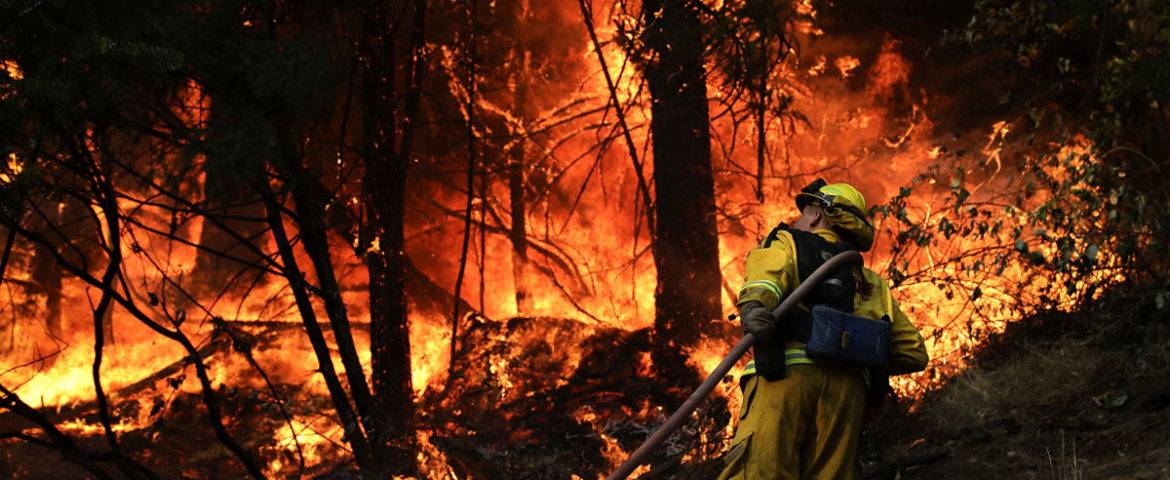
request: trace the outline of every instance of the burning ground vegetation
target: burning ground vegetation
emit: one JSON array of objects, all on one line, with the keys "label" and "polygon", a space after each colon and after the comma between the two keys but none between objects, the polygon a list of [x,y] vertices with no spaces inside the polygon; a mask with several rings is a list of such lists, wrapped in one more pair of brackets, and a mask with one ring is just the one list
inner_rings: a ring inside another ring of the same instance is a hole
[{"label": "burning ground vegetation", "polygon": [[[582,325],[579,321],[542,317],[515,317],[502,322],[471,315],[457,355],[467,360],[444,381],[418,397],[419,442],[429,446],[417,457],[426,475],[437,478],[450,477],[500,478],[596,476],[605,473],[664,419],[665,409],[686,393],[682,389],[700,381],[697,370],[672,389],[650,377],[648,330],[629,332],[610,327]],[[323,387],[309,380],[313,371],[287,362],[311,356],[307,342],[287,339],[296,324],[220,325],[198,353],[210,369],[221,369],[237,382],[223,381],[216,390],[224,405],[222,414],[243,446],[254,450],[272,473],[292,470],[308,476],[345,477],[348,451],[336,422],[320,412],[331,408]],[[153,372],[146,377],[107,392],[122,449],[150,453],[145,458],[161,476],[218,477],[246,476],[206,427],[197,385],[191,385],[188,359],[179,359],[156,370],[142,365],[162,365],[148,357],[125,367],[133,373]],[[719,397],[705,404],[698,414],[703,420],[685,428],[666,445],[666,453],[675,460],[715,455],[730,432],[729,378]],[[103,431],[92,401],[77,400],[41,410],[61,434],[77,437],[78,448],[99,448]],[[85,472],[64,466],[36,445],[15,445],[5,453],[6,468],[19,477],[87,476]],[[25,422],[7,416],[5,427],[22,428]],[[190,458],[182,463],[168,466],[167,458]],[[199,457],[188,457],[196,444]],[[289,369],[271,366],[283,361]]]},{"label": "burning ground vegetation", "polygon": [[[502,323],[476,317],[471,319],[460,354],[468,361],[445,383],[419,397],[419,442],[427,446],[417,457],[425,475],[434,478],[547,478],[594,477],[605,474],[665,418],[663,406],[677,403],[681,391],[669,391],[648,376],[649,340],[646,329],[632,333],[605,327],[585,327],[573,320],[516,317]],[[298,379],[312,374],[307,371],[288,379],[274,374],[263,380],[245,362],[233,362],[231,356],[252,356],[259,362],[270,356],[306,355],[309,345],[281,342],[278,334],[251,335],[238,329],[212,341],[200,351],[210,368],[222,368],[247,381],[216,389],[224,404],[223,416],[245,448],[254,449],[272,473],[295,471],[312,477],[347,478],[348,451],[336,422],[320,412],[330,409],[327,396]],[[186,362],[180,361],[109,394],[122,449],[149,453],[145,460],[162,476],[213,478],[246,476],[208,430],[196,386],[184,386]],[[725,388],[722,396],[705,404],[698,414],[702,420],[685,428],[669,441],[664,452],[677,464],[686,453],[688,459],[714,456],[723,445],[731,416]],[[102,429],[93,402],[78,402],[44,412],[62,434],[77,437],[78,448],[100,448]],[[6,468],[19,478],[86,477],[85,472],[64,466],[37,446],[15,446],[5,451]],[[23,422],[7,417],[8,427],[20,428]],[[168,458],[186,458],[181,464],[168,465]],[[697,371],[687,385],[700,381]],[[193,458],[191,445],[201,445]]]},{"label": "burning ground vegetation", "polygon": [[[897,300],[923,333],[931,358],[927,371],[893,379],[901,403],[874,414],[864,454],[866,477],[1109,476],[1164,475],[1153,462],[1165,420],[1164,351],[1170,192],[1161,172],[1170,170],[1170,12],[1164,2],[1123,0],[1053,4],[1037,1],[578,1],[206,2],[159,0],[143,3],[9,2],[0,10],[0,368],[0,476],[16,478],[602,478],[632,452],[716,365],[740,334],[725,313],[734,312],[745,254],[778,223],[796,218],[791,196],[816,177],[849,182],[864,192],[878,236],[865,264],[889,280]],[[735,427],[741,397],[735,371],[635,474],[642,478],[712,478]]]}]

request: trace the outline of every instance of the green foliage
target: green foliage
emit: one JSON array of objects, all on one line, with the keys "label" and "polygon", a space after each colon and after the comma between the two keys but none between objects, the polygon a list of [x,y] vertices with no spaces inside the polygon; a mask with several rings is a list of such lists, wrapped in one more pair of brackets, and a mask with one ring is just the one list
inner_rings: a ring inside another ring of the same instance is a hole
[{"label": "green foliage", "polygon": [[989,50],[1005,58],[1004,68],[1020,71],[1020,84],[1012,96],[1039,107],[1053,100],[1069,114],[1094,118],[1091,124],[1080,124],[1100,148],[1107,148],[1128,142],[1143,143],[1141,137],[1151,135],[1150,114],[1161,114],[1160,122],[1165,123],[1164,107],[1170,99],[1170,3],[1158,0],[1066,0],[1055,2],[1039,0],[981,0],[976,3],[976,13],[959,40],[976,50]]},{"label": "green foliage", "polygon": [[[938,283],[949,296],[964,290],[973,302],[986,296],[988,285],[1000,294],[995,306],[1027,314],[1037,308],[1069,307],[1090,300],[1103,290],[1124,282],[1157,282],[1166,277],[1166,261],[1162,258],[1168,247],[1164,209],[1154,207],[1164,204],[1163,192],[1145,192],[1132,187],[1126,165],[1104,162],[1088,144],[1022,158],[1019,171],[1002,173],[1012,177],[1003,184],[1023,186],[1018,189],[985,189],[1007,192],[971,194],[962,169],[954,169],[949,187],[940,190],[933,180],[943,175],[937,167],[915,179],[887,204],[876,207],[874,212],[891,239],[891,257],[887,274],[895,284]],[[942,206],[935,203],[929,214],[913,207],[917,201],[942,195]]]},{"label": "green foliage", "polygon": [[18,82],[19,98],[8,99],[21,102],[21,106],[43,117],[44,123],[54,123],[63,128],[75,128],[89,121],[107,121],[122,109],[139,104],[149,90],[174,85],[185,62],[183,53],[161,41],[175,34],[178,26],[158,14],[163,6],[154,2],[148,5],[135,2],[115,2],[111,4],[96,5],[86,2],[46,1],[42,2],[21,2],[5,5],[0,17],[15,20],[6,30],[0,49],[0,58],[13,61],[23,70],[24,78]]},{"label": "green foliage", "polygon": [[[180,150],[178,155],[160,155],[156,158],[182,159],[188,171],[197,153],[209,153],[210,169],[257,171],[273,151],[273,139],[289,137],[288,126],[333,111],[341,66],[330,60],[339,41],[306,33],[281,35],[252,25],[266,25],[260,12],[270,12],[263,2],[219,2],[209,5],[177,0],[156,0],[147,2],[100,2],[42,1],[9,3],[0,8],[0,18],[10,19],[0,44],[0,60],[13,62],[23,72],[23,79],[0,78],[0,138],[20,140],[16,149],[21,158],[35,163],[94,131],[135,137],[148,132],[170,134],[171,148]],[[181,116],[209,115],[190,103],[198,93],[216,97],[214,107],[226,116],[215,121],[216,132]]]}]

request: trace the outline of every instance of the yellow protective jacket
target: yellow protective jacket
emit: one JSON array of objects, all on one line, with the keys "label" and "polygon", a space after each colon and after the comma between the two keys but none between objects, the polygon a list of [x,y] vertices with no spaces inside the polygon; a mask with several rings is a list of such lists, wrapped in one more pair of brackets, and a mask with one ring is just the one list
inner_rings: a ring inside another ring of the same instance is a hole
[{"label": "yellow protective jacket", "polygon": [[[790,342],[785,345],[786,378],[772,382],[754,372],[754,362],[749,364],[742,379],[743,397],[736,433],[729,450],[724,456],[725,467],[718,478],[724,480],[852,480],[859,478],[856,454],[865,413],[869,377],[864,367],[818,362],[806,356],[804,343]],[[739,302],[759,301],[772,310],[798,285],[797,249],[790,232],[780,230],[776,239],[751,251],[746,260],[745,283],[739,295]],[[855,314],[876,319],[887,314],[892,321],[892,343],[887,364],[889,374],[907,373],[925,368],[928,358],[921,336],[890,294],[888,284],[872,271],[864,268],[865,281],[874,286],[867,295],[857,294],[854,299]],[[831,229],[813,232],[830,241],[837,243],[840,239]]]},{"label": "yellow protective jacket", "polygon": [[[892,297],[888,284],[873,271],[863,268],[865,280],[874,287],[867,296],[858,293],[854,300],[854,314],[869,318],[878,319],[887,314],[891,320],[891,343],[887,369],[890,376],[924,370],[928,361],[928,355],[921,335]],[[799,284],[795,242],[789,232],[781,230],[768,247],[759,246],[748,253],[745,266],[745,281],[739,293],[739,304],[757,300],[772,310]],[[817,362],[804,356],[804,343],[790,342],[785,347],[786,365],[813,364]],[[831,229],[819,229],[813,232],[831,242],[841,242],[841,238]],[[748,374],[755,373],[753,361],[743,373]]]}]

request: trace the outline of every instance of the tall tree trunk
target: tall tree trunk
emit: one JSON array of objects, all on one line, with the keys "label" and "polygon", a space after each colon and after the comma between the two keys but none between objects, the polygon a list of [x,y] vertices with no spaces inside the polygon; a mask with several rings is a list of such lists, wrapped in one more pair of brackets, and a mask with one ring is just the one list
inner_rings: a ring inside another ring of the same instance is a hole
[{"label": "tall tree trunk", "polygon": [[[60,340],[62,334],[61,315],[62,289],[62,272],[57,262],[51,247],[38,244],[34,246],[34,254],[31,260],[31,275],[38,293],[45,295],[45,322],[50,334]],[[37,223],[42,223],[45,230],[62,229],[62,216],[61,207],[56,198],[52,198],[39,208],[44,218],[37,219]],[[56,361],[56,355],[47,360],[51,363]]]},{"label": "tall tree trunk", "polygon": [[[0,321],[0,355],[9,353],[15,345],[16,320],[13,318],[2,318]],[[4,236],[5,240],[3,246],[2,253],[0,253],[0,286],[3,285],[14,245],[17,233],[7,228],[3,228]]]},{"label": "tall tree trunk", "polygon": [[521,316],[531,315],[533,309],[533,304],[531,284],[531,270],[527,253],[528,245],[526,233],[527,200],[525,195],[526,183],[524,166],[526,149],[526,139],[528,124],[528,80],[531,52],[526,48],[522,32],[523,27],[529,16],[529,0],[518,0],[517,23],[522,27],[517,29],[513,49],[514,99],[513,114],[519,123],[517,131],[520,136],[513,147],[508,169],[509,177],[511,220],[510,240],[512,244],[512,266],[517,314]]},{"label": "tall tree trunk", "polygon": [[345,440],[349,443],[359,465],[367,464],[372,456],[369,442],[359,425],[360,421],[358,413],[352,407],[350,398],[343,388],[335,368],[328,343],[318,322],[305,277],[299,266],[289,236],[285,231],[280,202],[265,182],[257,186],[265,201],[267,221],[271,228],[272,236],[279,253],[287,280],[318,363],[318,367],[342,426]]},{"label": "tall tree trunk", "polygon": [[[415,437],[411,424],[414,414],[409,328],[405,291],[406,260],[404,234],[406,177],[419,101],[419,86],[422,76],[426,5],[424,0],[414,0],[409,46],[401,66],[396,51],[396,36],[390,16],[397,9],[383,2],[371,2],[367,16],[363,90],[363,146],[366,165],[364,184],[365,228],[377,244],[366,253],[371,315],[372,382],[378,418],[373,440],[380,445],[392,445],[388,464],[395,473],[411,473],[414,468]],[[405,86],[405,101],[401,111],[397,108],[396,81],[401,71]]]},{"label": "tall tree trunk", "polygon": [[688,0],[646,0],[643,5],[643,16],[647,26],[643,39],[654,55],[645,68],[652,105],[651,133],[653,142],[656,225],[652,248],[657,269],[655,336],[653,361],[661,374],[677,373],[688,346],[694,345],[720,315],[720,278],[713,180],[711,162],[708,112],[703,61],[703,30],[695,9]]},{"label": "tall tree trunk", "polygon": [[518,316],[527,316],[533,314],[534,304],[531,285],[532,271],[528,254],[528,244],[526,232],[527,200],[525,194],[524,149],[523,140],[516,146],[509,167],[509,180],[511,211],[511,228],[509,235],[512,246],[512,270],[514,283],[516,310]]},{"label": "tall tree trunk", "polygon": [[[189,289],[197,295],[217,295],[224,286],[221,279],[235,277],[236,273],[262,262],[256,252],[262,247],[261,242],[265,237],[265,211],[262,201],[250,185],[262,180],[260,168],[240,170],[238,162],[210,159],[204,163],[204,176],[203,195],[208,214],[218,217],[222,227],[205,219],[198,243],[202,248],[198,250]],[[241,122],[231,114],[233,97],[221,94],[210,107],[209,124],[209,144],[229,143],[231,136],[240,135],[234,129]],[[241,237],[252,242],[251,248],[240,241]],[[224,228],[233,230],[239,235],[230,235]]]},{"label": "tall tree trunk", "polygon": [[450,384],[454,377],[458,348],[461,292],[465,274],[471,228],[472,211],[474,203],[474,180],[476,160],[480,158],[478,151],[478,142],[475,130],[477,82],[477,64],[475,31],[473,24],[476,17],[476,0],[465,0],[464,5],[467,15],[463,48],[465,65],[467,77],[466,81],[467,101],[465,102],[466,134],[468,154],[466,191],[467,201],[464,212],[464,224],[459,263],[453,295],[455,299],[451,320],[450,348],[447,383]]}]

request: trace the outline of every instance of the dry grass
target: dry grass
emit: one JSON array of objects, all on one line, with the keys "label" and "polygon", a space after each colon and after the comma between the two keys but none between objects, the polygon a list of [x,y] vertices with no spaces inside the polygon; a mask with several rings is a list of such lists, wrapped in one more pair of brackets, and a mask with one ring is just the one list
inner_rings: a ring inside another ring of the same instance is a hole
[{"label": "dry grass", "polygon": [[886,456],[899,457],[934,448],[950,452],[944,460],[914,469],[914,478],[1012,478],[1066,480],[1090,478],[1137,480],[1170,480],[1170,378],[1164,373],[1170,370],[1170,308],[1158,309],[1138,297],[1120,297],[1074,314],[1059,313],[1014,327],[970,358],[972,366],[924,398],[911,424],[901,424],[903,441]]},{"label": "dry grass", "polygon": [[1052,480],[1084,480],[1083,472],[1078,464],[1078,459],[1075,439],[1070,440],[1066,445],[1065,431],[1061,430],[1060,435],[1060,451],[1057,457],[1054,458],[1050,449],[1046,447],[1045,451],[1047,455]]},{"label": "dry grass", "polygon": [[953,380],[944,393],[927,412],[929,416],[940,429],[951,429],[978,426],[988,421],[1019,414],[1019,410],[1075,402],[1087,396],[1092,376],[1105,360],[1107,353],[1084,345],[1068,344],[1055,349],[1050,346],[1033,346],[1023,347],[1029,352],[992,370],[976,367],[970,368]]}]

